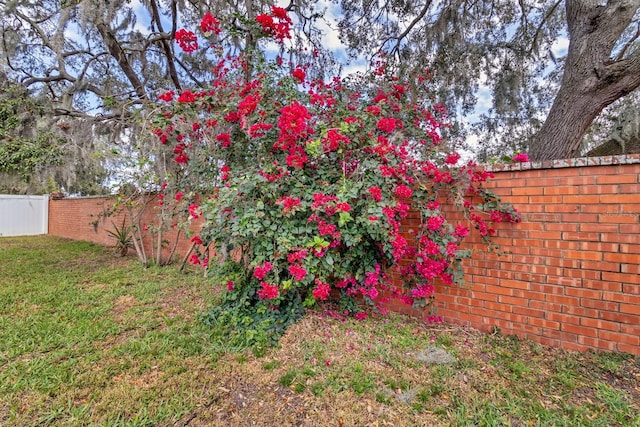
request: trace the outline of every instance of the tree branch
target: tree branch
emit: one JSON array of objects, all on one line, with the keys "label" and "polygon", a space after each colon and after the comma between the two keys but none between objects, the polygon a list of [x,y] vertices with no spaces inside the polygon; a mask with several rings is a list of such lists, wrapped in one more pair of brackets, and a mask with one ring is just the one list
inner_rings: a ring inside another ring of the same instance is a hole
[{"label": "tree branch", "polygon": [[[174,55],[170,45],[166,38],[163,37],[160,41],[160,43],[164,51],[167,61],[167,65],[169,70],[169,74],[173,82],[176,89],[181,90],[181,85],[176,71],[174,59]],[[152,20],[155,22],[160,33],[164,33],[158,8],[157,4],[155,0],[151,0],[150,4],[152,15]]]},{"label": "tree branch", "polygon": [[95,24],[102,37],[105,44],[111,55],[118,63],[125,75],[133,86],[137,96],[141,99],[146,99],[147,97],[145,90],[135,71],[129,62],[124,51],[115,37],[114,37],[109,28],[104,22],[102,22]]}]

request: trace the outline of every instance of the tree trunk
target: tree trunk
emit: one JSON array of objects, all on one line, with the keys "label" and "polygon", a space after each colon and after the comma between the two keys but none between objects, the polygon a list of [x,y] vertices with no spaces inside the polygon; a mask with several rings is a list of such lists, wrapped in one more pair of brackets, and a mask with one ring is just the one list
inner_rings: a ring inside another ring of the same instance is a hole
[{"label": "tree trunk", "polygon": [[603,109],[617,99],[628,94],[640,86],[640,50],[637,49],[625,58],[612,59],[613,50],[621,35],[631,22],[635,13],[640,6],[638,0],[609,0],[606,5],[600,5],[594,0],[566,0],[567,21],[570,41],[561,86],[545,122],[540,130],[530,141],[530,157],[535,161],[570,158],[577,155],[582,137],[592,122]]}]

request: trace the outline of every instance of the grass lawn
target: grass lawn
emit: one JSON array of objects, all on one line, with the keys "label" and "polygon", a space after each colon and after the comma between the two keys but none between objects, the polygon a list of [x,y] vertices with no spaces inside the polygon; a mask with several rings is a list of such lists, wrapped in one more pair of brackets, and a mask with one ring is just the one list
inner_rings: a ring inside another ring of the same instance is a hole
[{"label": "grass lawn", "polygon": [[[216,303],[218,288],[196,271],[180,275],[175,267],[142,269],[134,258],[115,258],[109,250],[89,243],[66,241],[50,237],[0,238],[0,425],[206,426],[210,425],[311,426],[465,426],[640,426],[640,359],[620,354],[567,352],[496,334],[487,334],[451,325],[432,326],[396,315],[364,321],[340,320],[328,314],[325,307],[311,312],[284,335],[279,346],[258,357],[249,350],[230,348],[197,320],[199,314]],[[447,351],[455,359],[449,364],[429,364],[419,357],[435,347]]]}]

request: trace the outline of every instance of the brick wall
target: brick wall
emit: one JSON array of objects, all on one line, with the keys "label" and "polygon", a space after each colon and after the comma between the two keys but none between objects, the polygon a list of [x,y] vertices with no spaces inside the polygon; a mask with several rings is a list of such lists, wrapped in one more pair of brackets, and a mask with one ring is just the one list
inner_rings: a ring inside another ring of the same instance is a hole
[{"label": "brick wall", "polygon": [[[115,239],[109,235],[107,231],[114,231],[114,224],[120,228],[125,217],[124,212],[119,212],[110,216],[104,216],[113,206],[114,201],[106,197],[82,197],[84,198],[50,199],[49,204],[49,234],[70,239],[88,241],[107,246],[115,246]],[[191,244],[181,232],[182,238],[179,238],[174,259],[181,259],[189,251]],[[151,202],[143,214],[141,224],[154,224],[156,215],[155,204]],[[164,233],[164,238],[172,244],[177,236],[175,230]],[[144,241],[147,255],[150,256],[151,241],[147,232]],[[163,252],[163,256],[169,256],[168,245]],[[131,248],[130,254],[136,253]]]},{"label": "brick wall", "polygon": [[[634,155],[527,164],[494,168],[495,178],[487,186],[516,207],[523,217],[522,223],[499,225],[496,241],[505,253],[501,256],[487,252],[476,235],[467,242],[476,252],[470,260],[465,261],[466,287],[436,285],[437,313],[447,321],[486,330],[498,327],[504,333],[530,338],[541,343],[573,350],[597,349],[626,352],[640,355],[640,156]],[[417,316],[425,314],[397,301],[391,301],[391,309]],[[419,218],[408,219],[405,229],[409,235],[412,227]],[[391,274],[396,284],[401,284],[401,277]]]},{"label": "brick wall", "polygon": [[[465,261],[466,287],[437,285],[437,312],[447,321],[486,330],[498,327],[504,333],[530,338],[541,343],[576,350],[597,349],[626,352],[640,355],[640,155],[632,155],[494,167],[495,178],[487,185],[522,213],[522,223],[499,225],[496,241],[506,253],[502,256],[487,252],[477,236],[471,236],[467,244],[477,251],[470,260]],[[49,234],[113,246],[113,240],[105,232],[112,227],[111,220],[120,225],[119,217],[99,220],[96,232],[91,224],[109,201],[101,198],[50,200]],[[388,304],[391,309],[411,315],[423,317],[425,313],[407,306],[396,299]],[[420,219],[410,216],[404,225],[407,238]],[[189,242],[184,240],[177,253],[181,258],[188,250]],[[392,273],[391,277],[399,285],[402,279]]]}]

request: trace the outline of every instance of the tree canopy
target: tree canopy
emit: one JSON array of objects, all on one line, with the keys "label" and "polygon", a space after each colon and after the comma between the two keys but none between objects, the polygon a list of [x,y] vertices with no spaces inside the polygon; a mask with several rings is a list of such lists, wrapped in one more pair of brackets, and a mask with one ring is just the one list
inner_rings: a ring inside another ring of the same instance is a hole
[{"label": "tree canopy", "polygon": [[[285,58],[304,57],[310,72],[328,78],[338,62],[323,44],[321,25],[330,25],[328,10],[337,16],[336,30],[352,58],[361,55],[397,68],[399,74],[429,70],[435,96],[459,119],[473,114],[480,94],[491,93],[491,106],[476,111],[478,121],[471,131],[478,134],[483,148],[499,146],[499,150],[527,150],[535,160],[572,157],[580,154],[583,139],[593,121],[609,105],[635,91],[640,84],[640,0],[543,0],[532,2],[505,0],[410,0],[313,2],[305,0],[291,0],[285,7],[294,18],[295,31],[287,47],[259,43],[250,22],[271,3],[263,0],[139,0],[47,0],[36,2],[24,0],[0,0],[2,41],[1,50],[5,72],[32,92],[49,99],[53,116],[108,123],[116,143],[124,129],[129,129],[129,138],[135,138],[140,121],[138,113],[162,91],[205,87],[212,76],[212,65],[205,51],[186,53],[176,48],[176,33],[181,28],[195,29],[206,11],[228,23],[233,30],[220,35],[210,31],[203,36],[214,41],[221,36],[236,52],[274,51]],[[569,39],[566,55],[559,55],[558,40]],[[638,104],[621,102],[613,105],[626,105],[633,110]]]}]

